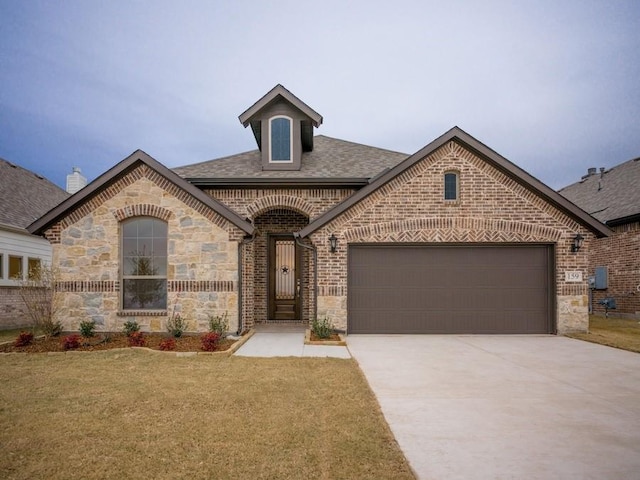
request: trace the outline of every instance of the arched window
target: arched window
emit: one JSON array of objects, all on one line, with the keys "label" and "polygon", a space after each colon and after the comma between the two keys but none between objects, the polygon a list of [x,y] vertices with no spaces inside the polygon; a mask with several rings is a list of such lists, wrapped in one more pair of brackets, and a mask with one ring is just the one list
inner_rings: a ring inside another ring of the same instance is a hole
[{"label": "arched window", "polygon": [[444,175],[444,200],[458,200],[459,196],[459,176],[458,172],[446,172]]},{"label": "arched window", "polygon": [[167,225],[164,221],[151,217],[135,217],[122,222],[121,250],[122,254],[122,306],[124,310],[164,310],[167,306]]},{"label": "arched window", "polygon": [[292,121],[289,117],[281,116],[270,118],[269,124],[270,132],[270,162],[292,162],[292,132],[291,134]]}]

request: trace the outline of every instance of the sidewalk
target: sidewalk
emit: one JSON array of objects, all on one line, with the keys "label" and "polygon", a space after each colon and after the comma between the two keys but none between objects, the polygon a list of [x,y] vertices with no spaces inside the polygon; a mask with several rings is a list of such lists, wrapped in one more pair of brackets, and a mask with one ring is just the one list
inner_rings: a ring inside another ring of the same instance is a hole
[{"label": "sidewalk", "polygon": [[267,324],[257,326],[255,334],[233,354],[233,355],[252,357],[330,357],[347,359],[352,358],[346,346],[330,346],[304,345],[305,325],[287,325]]}]

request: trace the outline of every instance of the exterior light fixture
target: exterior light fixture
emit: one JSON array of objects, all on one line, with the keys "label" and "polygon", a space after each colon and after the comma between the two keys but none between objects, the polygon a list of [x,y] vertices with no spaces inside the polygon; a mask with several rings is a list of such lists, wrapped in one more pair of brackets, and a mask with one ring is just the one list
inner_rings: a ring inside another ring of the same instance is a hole
[{"label": "exterior light fixture", "polygon": [[571,251],[572,253],[576,253],[579,251],[583,244],[584,238],[581,234],[578,233],[574,238],[571,247]]},{"label": "exterior light fixture", "polygon": [[333,233],[329,238],[330,251],[331,253],[335,253],[337,250],[337,238]]}]

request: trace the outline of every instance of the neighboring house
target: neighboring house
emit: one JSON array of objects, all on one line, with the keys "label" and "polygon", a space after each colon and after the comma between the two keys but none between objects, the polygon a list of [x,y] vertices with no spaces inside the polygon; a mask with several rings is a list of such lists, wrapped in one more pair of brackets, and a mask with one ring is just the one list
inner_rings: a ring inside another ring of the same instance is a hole
[{"label": "neighboring house", "polygon": [[[245,127],[250,126],[259,149],[237,155],[170,170],[143,152],[138,150],[30,226],[30,232],[46,236],[54,246],[54,259],[61,269],[66,310],[61,318],[70,329],[89,317],[110,330],[120,329],[126,320],[134,319],[150,330],[162,330],[174,310],[191,321],[193,329],[205,330],[208,316],[228,314],[233,330],[241,330],[262,322],[305,322],[327,316],[339,328],[351,333],[549,333],[587,330],[588,250],[594,239],[610,234],[609,229],[558,194],[456,126],[411,156],[314,134],[324,118],[279,84],[238,117]],[[578,235],[584,237],[584,246],[577,251],[572,247]]]},{"label": "neighboring house", "polygon": [[598,269],[598,280],[593,291],[593,311],[601,314],[606,311],[599,302],[608,296],[615,300],[617,309],[610,312],[616,315],[640,319],[640,157],[616,166],[608,170],[604,169],[589,168],[587,174],[578,182],[561,189],[559,193],[608,226],[614,232],[611,236],[598,239],[590,249],[589,264],[589,275],[594,277]]},{"label": "neighboring house", "polygon": [[26,313],[26,308],[19,294],[20,279],[24,279],[32,269],[43,262],[51,263],[51,246],[46,239],[30,234],[26,229],[30,224],[69,196],[66,192],[41,176],[0,158],[0,328],[10,328],[23,326],[29,323]]}]

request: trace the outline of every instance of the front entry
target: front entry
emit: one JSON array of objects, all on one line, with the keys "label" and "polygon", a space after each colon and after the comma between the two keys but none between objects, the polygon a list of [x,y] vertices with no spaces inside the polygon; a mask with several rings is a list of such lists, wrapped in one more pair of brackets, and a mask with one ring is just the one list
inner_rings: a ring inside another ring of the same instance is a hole
[{"label": "front entry", "polygon": [[301,282],[299,254],[295,240],[292,235],[269,235],[268,275],[269,295],[269,320],[300,320],[300,302]]}]

